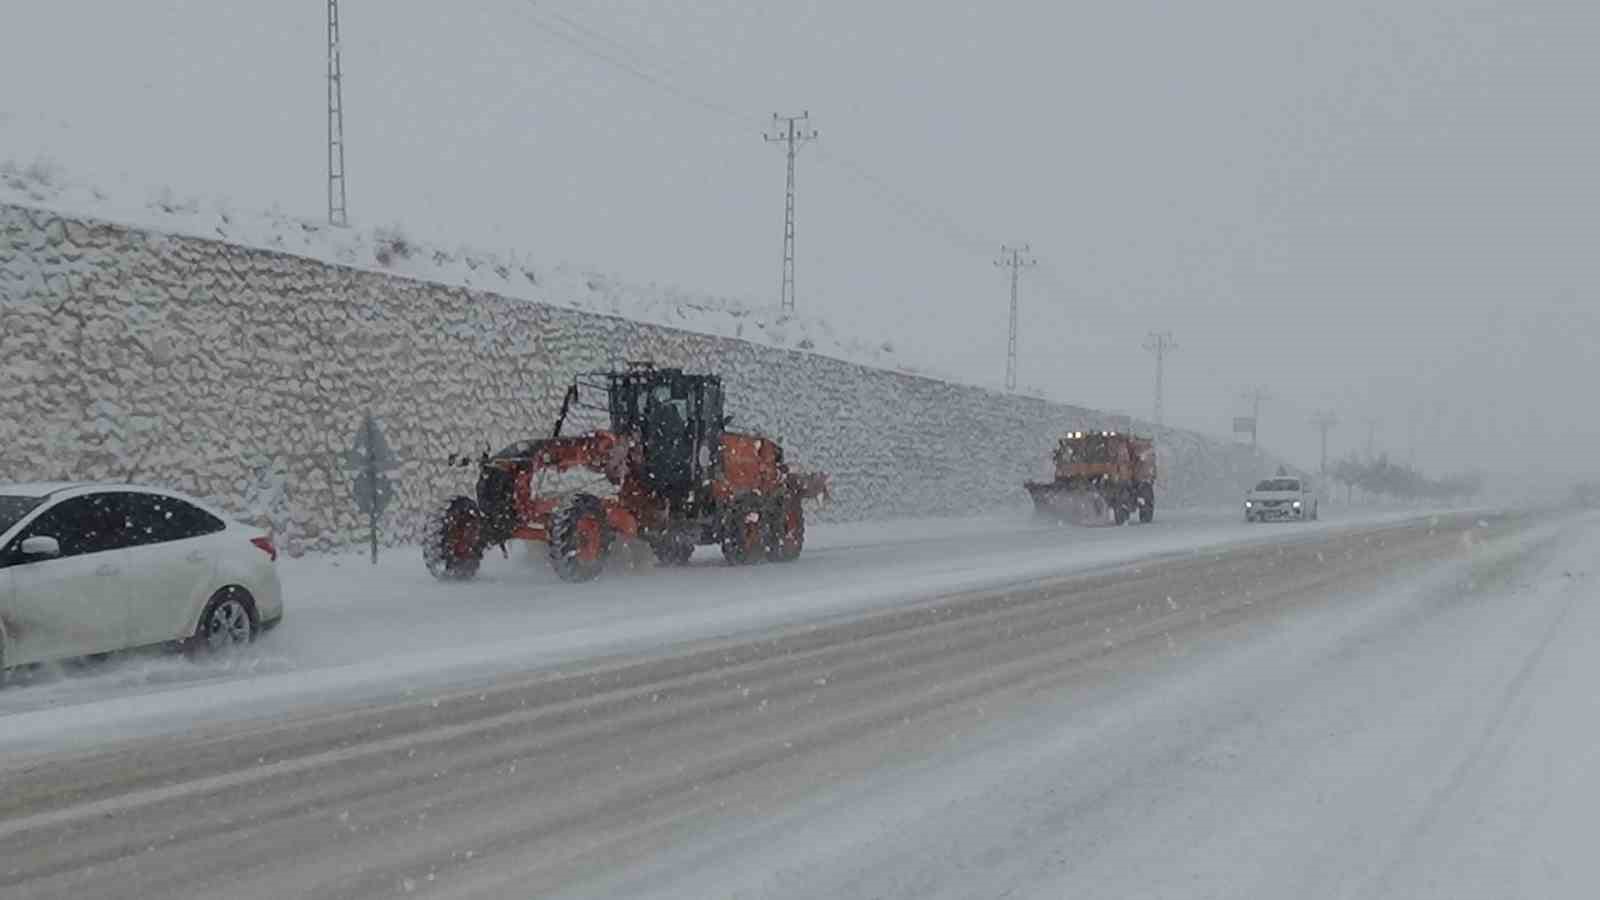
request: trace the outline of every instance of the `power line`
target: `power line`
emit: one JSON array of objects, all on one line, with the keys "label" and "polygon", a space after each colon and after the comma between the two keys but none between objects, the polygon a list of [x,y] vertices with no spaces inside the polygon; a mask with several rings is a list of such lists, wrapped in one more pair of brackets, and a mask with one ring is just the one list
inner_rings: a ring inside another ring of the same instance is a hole
[{"label": "power line", "polygon": [[878,199],[895,212],[918,225],[931,234],[935,233],[963,249],[976,253],[987,253],[993,241],[969,231],[952,217],[898,189],[860,164],[832,150],[828,144],[819,141],[817,150],[819,161],[837,166],[848,176],[871,188]]},{"label": "power line", "polygon": [[[541,7],[540,13],[556,20],[570,29],[577,32],[590,39],[606,45],[623,54],[636,58],[640,55],[635,48],[556,10]],[[658,68],[678,68],[681,72],[681,65],[663,65]],[[529,1],[537,5],[536,0]]]},{"label": "power line", "polygon": [[794,280],[795,252],[795,166],[797,146],[816,139],[819,132],[809,127],[809,114],[807,110],[798,116],[781,117],[774,112],[772,119],[774,130],[763,135],[768,143],[781,143],[786,145],[787,169],[784,233],[783,268],[780,290],[780,310],[793,311],[795,307]]},{"label": "power line", "polygon": [[[681,87],[660,73],[662,67],[649,65],[639,60],[639,54],[625,44],[560,12],[541,7],[535,0],[529,0],[526,11],[529,23],[547,35],[648,85],[707,111],[741,123],[749,123],[759,118],[730,105]],[[951,216],[899,189],[858,163],[818,144],[819,161],[837,166],[849,177],[869,187],[873,196],[894,212],[969,252],[985,252],[992,242],[968,230]],[[792,153],[790,167],[791,194],[786,203],[785,273],[780,300],[788,310],[793,308],[792,211]],[[814,130],[809,139],[817,139]]]},{"label": "power line", "polygon": [[1170,331],[1158,332],[1151,331],[1143,347],[1155,354],[1156,366],[1154,421],[1157,426],[1163,425],[1164,383],[1164,361],[1166,353],[1179,349]]},{"label": "power line", "polygon": [[[558,12],[540,7],[538,13],[529,11],[529,20],[540,30],[587,55],[606,63],[643,82],[703,109],[742,123],[760,120],[756,117],[727,104],[677,86],[645,64],[637,61],[637,53],[621,42]],[[876,197],[893,211],[970,252],[986,252],[992,241],[973,234],[950,216],[900,190],[865,167],[819,142],[817,148],[819,160],[844,170],[846,175],[872,188]],[[592,42],[603,44],[617,52],[606,52],[563,30],[540,16],[546,16]],[[616,53],[624,54],[635,59],[619,58]],[[538,5],[530,0],[530,7]]]},{"label": "power line", "polygon": [[548,14],[579,35],[589,36],[591,41],[602,42],[624,53],[636,55],[622,44],[555,12],[535,11],[537,4],[529,0],[528,21],[536,28],[550,36],[645,83],[714,114],[721,115],[745,124],[760,121],[759,117],[742,112],[728,105],[675,85],[662,76],[649,71],[643,66],[601,49],[541,18],[541,14]]},{"label": "power line", "polygon": [[1018,285],[1020,270],[1037,265],[1037,260],[1030,258],[1024,259],[1023,254],[1031,252],[1029,245],[1025,243],[1018,246],[1002,246],[1000,257],[993,262],[997,267],[1010,268],[1010,297],[1009,330],[1006,377],[1006,390],[1015,392],[1017,381],[1018,307]]}]

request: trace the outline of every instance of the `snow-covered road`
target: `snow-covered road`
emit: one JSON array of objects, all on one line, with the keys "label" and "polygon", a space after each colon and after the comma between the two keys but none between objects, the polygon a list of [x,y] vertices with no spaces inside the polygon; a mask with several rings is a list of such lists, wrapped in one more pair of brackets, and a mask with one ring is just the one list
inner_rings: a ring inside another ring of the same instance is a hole
[{"label": "snow-covered road", "polygon": [[[1590,518],[1580,532],[1553,525],[1479,543],[1449,562],[1368,590],[1352,581],[1293,618],[1243,621],[1215,635],[1189,637],[1144,671],[1122,665],[1118,679],[1031,698],[1026,715],[966,730],[950,746],[863,785],[847,803],[834,798],[775,821],[730,830],[582,895],[803,897],[1204,897],[1585,898],[1600,895],[1600,859],[1592,852],[1593,814],[1600,797],[1600,519]],[[739,860],[709,881],[698,864],[719,853]],[[1266,587],[1262,603],[1285,600]]]},{"label": "snow-covered road", "polygon": [[[1593,741],[1600,705],[1600,516],[1456,514],[1411,523],[1255,531],[1204,551],[1174,522],[1171,553],[1117,567],[1101,533],[1080,537],[1076,576],[1040,575],[922,601],[873,602],[806,623],[491,678],[249,722],[36,757],[0,754],[0,890],[6,897],[834,897],[1592,897],[1600,885],[1600,858],[1587,850],[1590,812],[1600,798],[1600,758]],[[903,553],[929,564],[925,544],[993,548],[976,556],[1031,552],[984,529],[878,548],[874,570]],[[339,670],[332,650],[299,643],[305,674]],[[508,571],[470,596],[521,588],[524,573]],[[17,712],[0,723],[99,706]],[[751,575],[719,570],[673,578]]]},{"label": "snow-covered road", "polygon": [[1247,526],[1232,509],[1167,513],[1152,525],[1086,529],[1033,523],[1026,515],[814,526],[805,555],[794,564],[728,569],[714,546],[700,548],[688,569],[655,569],[645,552],[635,567],[617,562],[597,582],[568,586],[554,577],[539,545],[513,544],[508,560],[492,551],[478,580],[464,584],[441,584],[426,576],[415,549],[389,550],[375,567],[361,554],[281,561],[287,610],[285,623],[247,651],[224,661],[197,664],[168,654],[135,654],[96,664],[55,667],[15,677],[11,689],[0,689],[0,753],[126,733],[186,730],[198,721],[272,715],[307,703],[367,698],[609,654],[853,613],[935,595],[1033,581],[1043,577],[1253,542],[1294,541],[1347,528],[1402,521],[1419,515],[1415,509],[1332,511],[1321,522]]}]

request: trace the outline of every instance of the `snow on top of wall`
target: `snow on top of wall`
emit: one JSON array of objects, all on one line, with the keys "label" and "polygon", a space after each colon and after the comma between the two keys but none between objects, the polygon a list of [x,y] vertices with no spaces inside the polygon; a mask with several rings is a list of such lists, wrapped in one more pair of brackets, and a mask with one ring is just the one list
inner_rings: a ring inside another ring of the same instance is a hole
[{"label": "snow on top of wall", "polygon": [[[321,221],[295,217],[280,210],[252,211],[233,209],[224,198],[182,197],[168,188],[150,189],[143,197],[129,189],[114,191],[74,181],[48,159],[25,164],[0,160],[0,202],[162,232],[216,240],[435,283],[483,290],[538,303],[817,354],[877,368],[970,384],[972,380],[940,373],[936,348],[906,348],[885,337],[850,333],[822,318],[783,312],[773,307],[693,292],[668,285],[627,283],[588,266],[542,260],[521,252],[446,247],[416,239],[401,225],[337,228]],[[1018,394],[1045,398],[1043,389],[1023,385]]]}]

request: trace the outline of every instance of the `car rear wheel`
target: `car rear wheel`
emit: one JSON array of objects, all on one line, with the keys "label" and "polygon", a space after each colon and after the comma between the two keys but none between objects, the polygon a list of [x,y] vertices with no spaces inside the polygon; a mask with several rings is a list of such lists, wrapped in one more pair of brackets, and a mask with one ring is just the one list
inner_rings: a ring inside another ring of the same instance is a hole
[{"label": "car rear wheel", "polygon": [[216,655],[251,643],[256,635],[257,623],[253,598],[241,588],[231,587],[218,592],[209,600],[201,615],[196,632],[187,643],[186,650],[191,657],[197,658]]}]

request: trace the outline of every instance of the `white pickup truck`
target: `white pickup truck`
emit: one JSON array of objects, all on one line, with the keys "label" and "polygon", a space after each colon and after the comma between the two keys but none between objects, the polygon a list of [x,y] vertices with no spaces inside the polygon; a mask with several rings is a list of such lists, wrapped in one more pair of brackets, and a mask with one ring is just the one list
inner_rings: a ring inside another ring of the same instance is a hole
[{"label": "white pickup truck", "polygon": [[1252,522],[1281,519],[1314,520],[1318,519],[1318,499],[1309,482],[1301,478],[1281,475],[1259,482],[1247,495],[1243,505],[1246,522]]}]

